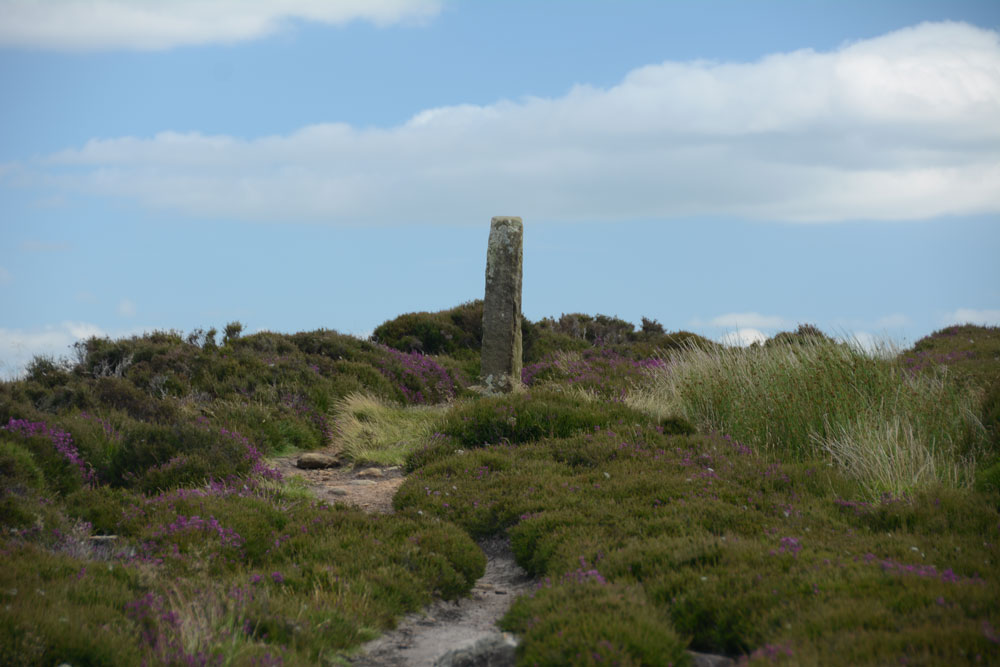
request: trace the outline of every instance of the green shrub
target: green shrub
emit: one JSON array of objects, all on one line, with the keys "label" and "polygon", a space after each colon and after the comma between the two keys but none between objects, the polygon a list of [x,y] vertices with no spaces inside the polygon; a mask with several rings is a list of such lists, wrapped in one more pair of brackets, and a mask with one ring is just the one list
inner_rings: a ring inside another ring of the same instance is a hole
[{"label": "green shrub", "polygon": [[297,333],[288,337],[290,342],[296,346],[300,351],[308,355],[317,355],[333,360],[356,360],[374,351],[375,347],[372,343],[365,341],[327,329],[320,329],[314,331]]},{"label": "green shrub", "polygon": [[639,362],[650,359],[664,359],[674,352],[692,348],[696,348],[704,350],[713,350],[722,347],[717,343],[692,332],[682,331],[666,333],[653,332],[638,332],[631,335],[626,343],[610,346],[616,353]]},{"label": "green shrub", "polygon": [[623,401],[629,388],[644,379],[646,369],[666,364],[658,358],[635,359],[621,354],[613,348],[590,348],[580,352],[564,352],[556,353],[538,362],[524,366],[522,370],[522,382],[532,387],[555,383],[572,390],[582,391],[603,399],[614,401]]},{"label": "green shrub", "polygon": [[685,644],[664,614],[649,603],[640,588],[609,584],[594,570],[581,569],[569,573],[556,583],[549,581],[538,591],[518,598],[501,624],[504,629],[519,634],[523,640],[517,651],[518,662],[525,664],[564,665],[686,665],[689,657],[684,652]]},{"label": "green shrub", "polygon": [[371,364],[363,362],[337,361],[332,369],[335,374],[333,381],[335,388],[334,395],[340,397],[359,391],[367,391],[379,396],[387,397],[395,395],[392,380]]},{"label": "green shrub", "polygon": [[1000,492],[1000,456],[993,455],[982,460],[977,469],[975,488],[980,491],[988,493],[996,493]]},{"label": "green shrub", "polygon": [[794,332],[780,332],[763,343],[765,347],[772,347],[786,345],[811,345],[827,343],[832,343],[833,340],[812,324],[800,324]]},{"label": "green shrub", "polygon": [[222,344],[225,345],[233,343],[239,339],[245,326],[240,321],[235,321],[227,324],[224,329],[223,334],[223,339]]},{"label": "green shrub", "polygon": [[591,349],[592,345],[585,340],[555,331],[542,325],[530,324],[525,321],[522,325],[523,355],[523,364],[528,365],[539,362],[561,352],[577,352]]},{"label": "green shrub", "polygon": [[647,335],[658,335],[665,334],[664,326],[655,319],[649,319],[643,316],[641,319],[641,333]]},{"label": "green shrub", "polygon": [[275,356],[279,357],[291,354],[297,351],[297,346],[285,335],[266,331],[247,336],[235,336],[228,343],[234,350],[251,351],[260,355]]},{"label": "green shrub", "polygon": [[919,373],[927,371],[935,372],[945,368],[950,376],[977,387],[987,387],[1000,376],[1000,327],[988,327],[967,324],[947,327],[917,341],[911,349],[899,355],[900,361],[910,372]]},{"label": "green shrub", "polygon": [[170,426],[137,422],[122,434],[122,444],[114,453],[107,470],[108,481],[113,485],[134,488],[147,492],[200,484],[211,479],[223,479],[244,474],[250,471],[256,462],[254,451],[247,440],[238,434],[206,427],[178,424]]},{"label": "green shrub", "polygon": [[113,341],[107,338],[93,337],[75,344],[77,363],[75,372],[81,375],[94,378],[111,377],[125,377],[134,365],[145,362],[147,371],[152,374],[163,373],[167,371],[182,372],[199,350],[196,346],[186,343],[178,332],[155,331],[142,335]]},{"label": "green shrub", "polygon": [[[523,363],[527,366],[551,359],[562,353],[582,352],[587,355],[597,347],[634,361],[641,361],[661,356],[672,351],[694,347],[707,350],[719,348],[718,344],[699,335],[685,331],[665,333],[647,324],[647,331],[630,331],[631,324],[619,320],[605,335],[592,334],[596,325],[601,332],[600,324],[601,319],[615,320],[601,316],[570,315],[564,316],[565,322],[561,325],[551,318],[535,323],[524,320],[522,324],[523,346]],[[587,321],[586,332],[577,317]]]},{"label": "green shrub", "polygon": [[426,312],[410,313],[399,316],[380,325],[373,332],[373,338],[383,344],[404,352],[420,352],[426,354],[453,354],[464,349],[479,350],[482,342],[482,300],[467,303],[452,309],[433,313]]},{"label": "green shrub", "polygon": [[0,526],[7,528],[25,528],[34,524],[37,513],[36,509],[47,488],[42,470],[36,463],[30,451],[22,444],[3,438],[0,442],[0,518]]},{"label": "green shrub", "polygon": [[70,375],[65,364],[57,361],[50,357],[42,356],[35,356],[27,366],[25,374],[25,380],[37,383],[49,390],[68,382]]},{"label": "green shrub", "polygon": [[595,401],[578,394],[542,389],[534,391],[482,398],[469,403],[456,405],[445,417],[437,430],[453,439],[458,448],[471,448],[500,443],[514,444],[525,443],[545,437],[554,438],[568,436],[580,431],[623,423],[644,423],[649,421],[645,415],[625,405]]},{"label": "green shrub", "polygon": [[983,455],[977,466],[976,481],[976,489],[987,492],[1000,492],[1000,376],[985,389],[980,413],[982,422],[987,434],[987,450]]},{"label": "green shrub", "polygon": [[[242,484],[200,486],[144,496],[104,486],[80,489],[64,497],[68,514],[79,521],[69,530],[65,524],[37,520],[11,540],[0,538],[4,567],[0,573],[0,658],[3,664],[111,664],[267,663],[280,655],[287,665],[326,664],[336,660],[336,653],[372,638],[401,615],[427,605],[434,595],[451,600],[466,594],[485,569],[484,553],[458,528],[414,513],[373,517],[358,510],[330,506],[246,478]],[[109,547],[94,547],[88,539],[91,531],[118,536]],[[26,449],[13,458],[26,459]]]},{"label": "green shrub", "polygon": [[139,498],[133,493],[125,489],[115,488],[104,485],[82,488],[68,495],[65,499],[66,512],[69,517],[85,521],[91,525],[95,535],[113,535],[119,533],[126,510],[139,502]]},{"label": "green shrub", "polygon": [[48,387],[32,381],[26,381],[20,384],[18,394],[30,404],[30,408],[26,410],[23,403],[18,409],[9,413],[8,419],[15,415],[25,415],[32,411],[36,411],[40,413],[55,413],[60,411],[77,409],[82,410],[91,409],[96,403],[95,399],[87,384],[75,376],[67,376],[67,384]]},{"label": "green shrub", "polygon": [[[23,449],[29,452],[32,460],[43,473],[47,488],[59,494],[63,495],[95,480],[94,468],[81,456],[70,433],[45,422],[34,422],[13,419],[0,429],[4,432],[4,437],[22,445]],[[16,449],[11,451],[11,466],[13,471],[26,472],[27,460]]]},{"label": "green shrub", "polygon": [[5,492],[22,494],[43,492],[46,488],[45,480],[41,469],[36,463],[30,451],[24,444],[15,442],[3,437],[0,441],[0,475],[3,479],[3,488]]},{"label": "green shrub", "polygon": [[[996,497],[933,486],[909,496],[867,501],[859,485],[820,461],[769,461],[728,436],[665,436],[652,427],[626,423],[620,428],[510,446],[492,446],[445,455],[410,474],[393,501],[402,512],[417,510],[455,523],[477,536],[507,531],[518,563],[544,580],[538,593],[519,599],[501,625],[523,635],[518,659],[543,663],[596,663],[594,649],[624,664],[651,664],[650,650],[675,651],[682,647],[745,658],[753,665],[781,658],[790,664],[872,665],[895,664],[907,656],[929,664],[1000,660],[1000,649],[995,642],[997,581],[985,573],[996,560],[996,543],[982,536],[996,534]],[[675,643],[653,649],[655,637]]]},{"label": "green shrub", "polygon": [[565,335],[597,345],[608,345],[625,342],[634,331],[634,325],[618,318],[599,314],[595,316],[578,313],[562,314],[558,320],[551,318],[544,319],[540,324],[546,328]]},{"label": "green shrub", "polygon": [[103,665],[140,664],[143,654],[135,638],[139,633],[124,613],[127,604],[142,594],[139,572],[133,568],[83,561],[64,554],[54,554],[30,544],[2,543],[5,564],[0,570],[0,651],[0,664],[15,666],[72,664],[77,665]]},{"label": "green shrub", "polygon": [[10,382],[0,382],[0,424],[7,424],[12,419],[27,418],[33,420],[37,419],[40,413],[29,398],[28,385],[33,383],[22,381],[12,381]]},{"label": "green shrub", "polygon": [[176,409],[172,404],[151,395],[138,388],[127,379],[116,377],[103,377],[96,380],[94,387],[94,392],[101,405],[110,409],[123,411],[136,420],[153,422],[168,423],[176,419],[177,415]]},{"label": "green shrub", "polygon": [[318,449],[325,445],[325,434],[317,431],[301,421],[293,419],[272,419],[261,425],[261,431],[268,446],[269,451],[275,452]]}]

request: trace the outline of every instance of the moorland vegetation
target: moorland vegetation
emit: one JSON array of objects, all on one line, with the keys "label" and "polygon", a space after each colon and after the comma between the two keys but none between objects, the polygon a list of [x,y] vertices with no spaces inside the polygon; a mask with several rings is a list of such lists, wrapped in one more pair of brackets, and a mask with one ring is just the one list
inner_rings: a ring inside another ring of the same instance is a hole
[{"label": "moorland vegetation", "polygon": [[[520,636],[520,664],[685,665],[687,649],[728,655],[751,664],[997,664],[1000,657],[1000,329],[965,325],[940,330],[903,351],[869,352],[805,325],[747,349],[728,349],[688,332],[669,333],[651,319],[636,327],[615,317],[574,314],[524,323],[524,393],[483,398],[470,389],[477,377],[483,303],[472,302],[438,313],[411,313],[383,323],[367,341],[329,331],[244,334],[239,322],[218,331],[160,332],[119,340],[93,338],[76,345],[73,359],[35,358],[21,378],[0,384],[0,663],[15,665],[278,665],[343,664],[358,646],[433,599],[466,595],[486,565],[476,539],[507,535],[519,564],[538,579],[536,590],[516,601],[501,625]],[[330,447],[359,464],[402,465],[408,471],[389,516],[322,502],[295,479],[282,479],[269,458]]]}]

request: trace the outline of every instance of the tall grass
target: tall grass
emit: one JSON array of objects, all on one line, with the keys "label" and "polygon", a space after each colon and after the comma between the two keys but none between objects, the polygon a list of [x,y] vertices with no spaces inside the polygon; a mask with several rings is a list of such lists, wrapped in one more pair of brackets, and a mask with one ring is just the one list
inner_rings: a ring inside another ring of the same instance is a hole
[{"label": "tall grass", "polygon": [[335,408],[335,425],[334,444],[356,463],[369,463],[385,465],[403,465],[408,454],[430,438],[435,422],[448,406],[420,406],[400,407],[366,394],[351,394],[338,402]]},{"label": "tall grass", "polygon": [[679,413],[700,426],[725,432],[773,459],[792,457],[799,460],[828,458],[859,480],[870,494],[897,493],[935,481],[950,486],[967,486],[973,482],[975,459],[984,441],[984,431],[976,416],[977,395],[940,375],[913,374],[885,355],[866,353],[860,346],[826,341],[771,346],[707,350],[692,347],[672,355],[665,366],[649,368],[646,383],[635,388],[626,402],[659,417]]}]

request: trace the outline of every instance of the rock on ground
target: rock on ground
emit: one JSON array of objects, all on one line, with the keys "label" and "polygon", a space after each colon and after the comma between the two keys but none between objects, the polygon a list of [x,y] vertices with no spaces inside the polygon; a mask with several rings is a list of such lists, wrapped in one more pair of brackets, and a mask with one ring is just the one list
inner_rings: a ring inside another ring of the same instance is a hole
[{"label": "rock on ground", "polygon": [[434,663],[434,667],[512,667],[515,663],[515,656],[517,641],[511,633],[495,633],[486,636],[465,647],[458,648],[448,652]]},{"label": "rock on ground", "polygon": [[301,469],[322,469],[338,467],[343,463],[336,457],[317,452],[311,452],[300,455],[296,463],[297,467]]}]

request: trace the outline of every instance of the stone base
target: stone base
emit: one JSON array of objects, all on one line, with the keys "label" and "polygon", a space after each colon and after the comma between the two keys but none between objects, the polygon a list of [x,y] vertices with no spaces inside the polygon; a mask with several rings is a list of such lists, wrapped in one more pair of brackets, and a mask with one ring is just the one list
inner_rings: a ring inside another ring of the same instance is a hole
[{"label": "stone base", "polygon": [[484,395],[495,395],[523,391],[525,387],[519,378],[515,380],[511,375],[488,375],[480,378],[480,383],[472,388],[472,390]]}]

